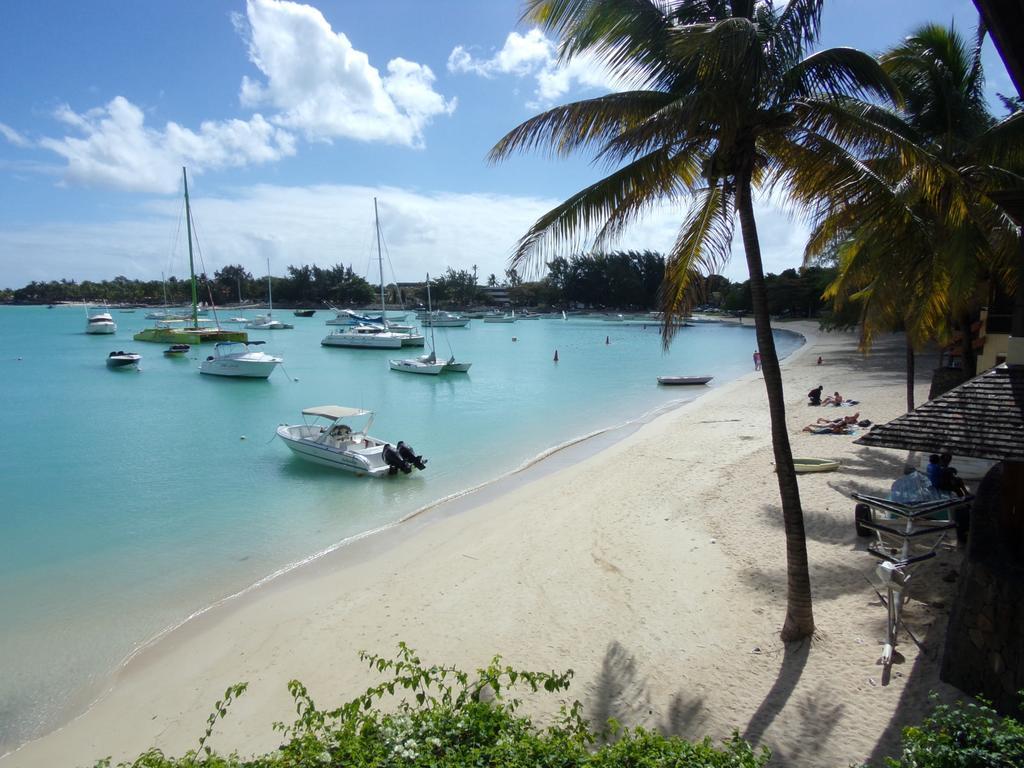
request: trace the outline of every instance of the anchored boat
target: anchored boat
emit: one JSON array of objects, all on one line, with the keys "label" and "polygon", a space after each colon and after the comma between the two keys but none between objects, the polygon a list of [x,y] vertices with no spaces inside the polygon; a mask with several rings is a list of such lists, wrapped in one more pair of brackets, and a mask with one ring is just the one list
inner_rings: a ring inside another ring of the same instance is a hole
[{"label": "anchored boat", "polygon": [[296,425],[280,425],[275,432],[296,455],[307,461],[357,474],[378,477],[402,473],[409,474],[414,467],[421,470],[425,468],[426,461],[401,440],[393,447],[390,442],[368,435],[373,419],[373,411],[335,405],[327,405],[303,409],[304,423]]},{"label": "anchored boat", "polygon": [[694,377],[678,376],[661,376],[657,378],[658,384],[676,386],[687,385],[704,385],[713,379],[713,376],[698,376]]},{"label": "anchored boat", "polygon": [[230,377],[266,379],[281,362],[282,358],[270,355],[249,348],[266,343],[262,341],[250,341],[246,343],[238,342],[218,342],[214,348],[214,354],[207,357],[200,365],[200,372],[205,374]]},{"label": "anchored boat", "polygon": [[192,232],[192,219],[188,191],[186,170],[183,166],[185,213],[188,241],[191,294],[192,301],[191,305],[190,326],[179,327],[167,322],[157,323],[156,327],[145,329],[134,335],[134,340],[138,341],[168,344],[187,344],[192,345],[210,342],[248,342],[248,335],[243,331],[230,331],[215,327],[201,327],[199,317],[197,285],[194,267]]},{"label": "anchored boat", "polygon": [[121,351],[110,352],[106,361],[107,368],[118,369],[136,368],[141,358],[139,354]]}]

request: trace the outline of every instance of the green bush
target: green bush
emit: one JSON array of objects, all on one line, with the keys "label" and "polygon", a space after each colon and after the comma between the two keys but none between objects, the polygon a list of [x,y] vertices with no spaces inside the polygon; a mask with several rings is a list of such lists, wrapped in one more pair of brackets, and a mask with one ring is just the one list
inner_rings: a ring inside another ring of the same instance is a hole
[{"label": "green bush", "polygon": [[1024,765],[1024,725],[1012,718],[1002,718],[982,700],[980,704],[937,705],[932,713],[921,725],[904,728],[902,750],[899,759],[887,759],[886,763],[889,768],[1019,768]]},{"label": "green bush", "polygon": [[[291,725],[276,724],[284,742],[276,752],[252,758],[218,754],[207,744],[217,721],[226,717],[231,701],[244,693],[245,684],[231,687],[216,705],[197,748],[176,759],[154,749],[123,765],[135,768],[183,768],[200,764],[214,768],[303,768],[409,766],[542,768],[671,766],[677,768],[761,768],[771,756],[767,749],[756,752],[736,734],[719,749],[706,739],[695,744],[640,728],[620,731],[614,743],[597,746],[599,736],[583,718],[579,702],[563,706],[554,723],[542,729],[517,711],[522,701],[507,695],[512,688],[555,694],[567,690],[573,671],[560,674],[520,671],[502,665],[499,656],[473,676],[451,666],[425,666],[411,648],[402,643],[393,660],[363,653],[361,658],[386,679],[336,710],[319,710],[302,684],[293,680],[288,687],[295,703],[296,719]],[[110,759],[98,762],[96,768],[108,768]],[[385,698],[390,705],[386,710],[380,706]]]}]

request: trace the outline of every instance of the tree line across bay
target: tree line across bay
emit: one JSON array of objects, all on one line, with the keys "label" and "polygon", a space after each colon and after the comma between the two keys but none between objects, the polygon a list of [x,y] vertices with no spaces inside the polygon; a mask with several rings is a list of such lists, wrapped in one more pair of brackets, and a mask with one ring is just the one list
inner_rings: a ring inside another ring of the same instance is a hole
[{"label": "tree line across bay", "polygon": [[[544,277],[535,281],[523,280],[515,269],[508,269],[500,279],[492,273],[482,287],[474,270],[449,268],[431,279],[431,299],[437,308],[453,308],[502,303],[504,294],[513,306],[610,309],[649,311],[661,309],[660,289],[665,273],[665,256],[652,251],[619,251],[608,253],[590,253],[552,259]],[[34,281],[18,289],[0,289],[0,302],[18,304],[53,304],[63,302],[160,305],[166,301],[171,306],[191,303],[191,282],[173,276],[162,280],[132,280],[120,275],[111,280],[78,282],[73,280]],[[274,301],[283,306],[371,306],[379,300],[379,287],[356,274],[351,267],[340,264],[325,268],[314,265],[288,266],[286,276],[271,276]],[[835,268],[814,266],[766,276],[770,311],[777,316],[830,317],[827,303],[820,296],[835,275]],[[198,301],[224,305],[267,301],[267,276],[255,276],[241,265],[227,265],[209,277],[204,274],[197,276]],[[749,281],[733,283],[719,274],[701,279],[693,295],[693,303],[740,314],[752,311]],[[425,282],[385,285],[386,301],[391,305],[425,305],[427,301]]]}]

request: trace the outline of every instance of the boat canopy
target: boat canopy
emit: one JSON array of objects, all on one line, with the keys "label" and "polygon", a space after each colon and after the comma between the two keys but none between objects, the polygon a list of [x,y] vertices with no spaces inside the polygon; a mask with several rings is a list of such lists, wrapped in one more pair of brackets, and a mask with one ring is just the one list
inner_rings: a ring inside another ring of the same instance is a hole
[{"label": "boat canopy", "polygon": [[370,415],[371,411],[355,408],[333,405],[327,405],[323,406],[316,406],[302,410],[303,415],[324,417],[334,420],[350,417],[356,417]]}]

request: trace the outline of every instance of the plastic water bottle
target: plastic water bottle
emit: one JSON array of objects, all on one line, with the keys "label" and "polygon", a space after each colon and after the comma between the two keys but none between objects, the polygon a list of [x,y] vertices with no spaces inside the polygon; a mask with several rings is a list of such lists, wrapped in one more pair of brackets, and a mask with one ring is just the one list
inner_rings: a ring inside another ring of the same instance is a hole
[{"label": "plastic water bottle", "polygon": [[942,497],[938,491],[933,488],[927,476],[916,470],[913,470],[895,481],[891,487],[890,498],[898,503],[911,504],[934,500]]}]

